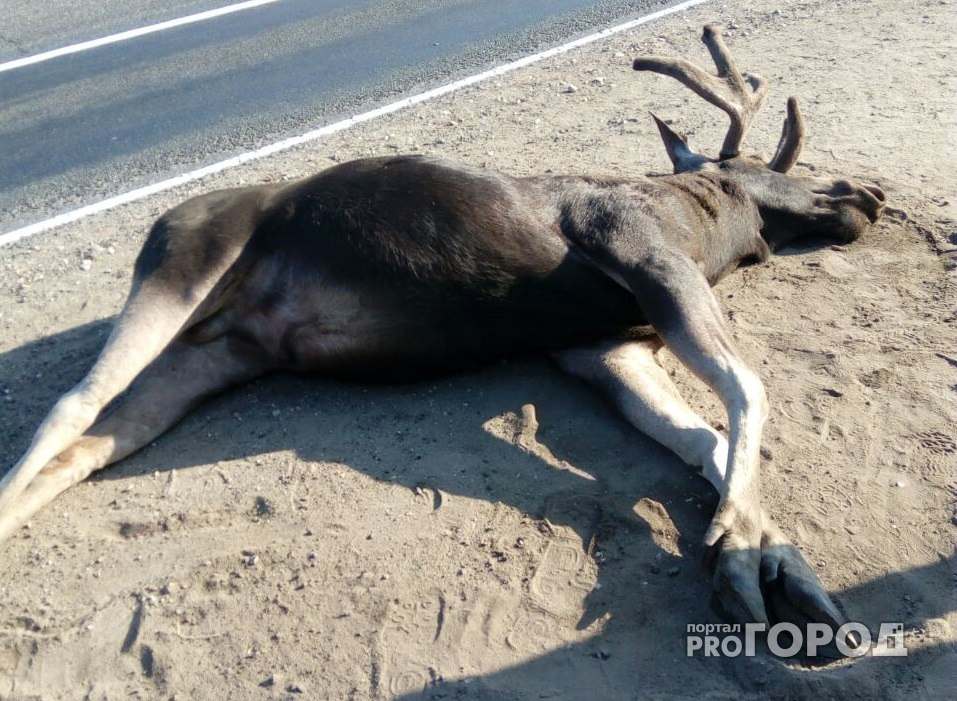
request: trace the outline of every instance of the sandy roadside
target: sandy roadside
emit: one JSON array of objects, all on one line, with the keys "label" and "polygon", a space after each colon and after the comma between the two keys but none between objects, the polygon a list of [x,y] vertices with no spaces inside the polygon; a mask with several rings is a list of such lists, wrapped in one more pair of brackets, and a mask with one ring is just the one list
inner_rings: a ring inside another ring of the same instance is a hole
[{"label": "sandy roadside", "polygon": [[[211,402],[143,452],[60,498],[0,552],[0,698],[314,698],[617,699],[644,698],[948,698],[957,682],[954,501],[955,413],[954,249],[957,244],[957,81],[953,70],[957,13],[951,1],[714,2],[333,137],[0,250],[0,470],[12,464],[54,398],[86,372],[127,292],[132,261],[152,219],[175,202],[216,187],[293,178],[348,158],[402,152],[430,153],[519,174],[540,171],[635,173],[666,170],[667,161],[646,111],[669,118],[705,150],[720,142],[725,117],[666,79],[633,74],[629,58],[643,52],[707,59],[697,37],[705,21],[723,22],[740,63],[770,78],[773,93],[747,144],[768,154],[776,142],[786,94],[800,97],[811,134],[799,167],[878,180],[889,193],[891,210],[869,236],[852,247],[785,256],[732,277],[717,291],[743,350],[767,383],[773,411],[766,433],[765,501],[854,621],[905,623],[908,658],[868,658],[811,669],[761,658],[717,659],[685,656],[685,625],[715,621],[699,544],[713,500],[706,484],[618,418],[592,393],[543,362],[518,362],[438,382],[404,387],[362,387],[293,378],[267,379]],[[677,379],[694,405],[717,424],[723,419],[712,396],[676,367]]]}]

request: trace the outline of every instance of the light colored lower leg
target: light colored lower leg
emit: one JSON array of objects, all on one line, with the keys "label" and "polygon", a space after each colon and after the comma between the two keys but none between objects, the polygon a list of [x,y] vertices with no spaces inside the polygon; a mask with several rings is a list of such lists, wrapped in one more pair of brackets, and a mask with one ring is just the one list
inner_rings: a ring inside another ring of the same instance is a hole
[{"label": "light colored lower leg", "polygon": [[[237,382],[263,374],[264,366],[233,353],[227,337],[199,346],[175,342],[139,379],[122,405],[114,412],[93,426],[81,437],[72,439],[70,445],[38,468],[29,483],[13,497],[6,499],[0,511],[0,542],[62,491],[81,481],[94,471],[125,457],[166,431],[200,400]],[[37,453],[31,453],[29,459],[36,459]]]},{"label": "light colored lower leg", "polygon": [[0,513],[4,513],[10,505],[47,463],[71,443],[91,425],[102,408],[102,404],[92,397],[86,385],[82,384],[61,398],[39,428],[29,448],[21,460],[0,481]]},{"label": "light colored lower leg", "polygon": [[35,476],[10,507],[0,512],[0,543],[28,521],[33,515],[63,491],[85,479],[93,472],[117,458],[116,442],[112,436],[87,436],[82,438],[62,454],[51,461]]},{"label": "light colored lower leg", "polygon": [[721,495],[725,493],[725,477],[728,458],[728,441],[690,408],[681,397],[667,373],[654,358],[660,343],[651,341],[602,345],[586,349],[576,349],[555,354],[556,360],[565,371],[600,386],[624,415],[636,428],[671,450],[688,465],[698,468]]},{"label": "light colored lower leg", "polygon": [[732,366],[728,375],[716,388],[727,409],[729,420],[729,443],[731,452],[728,458],[728,467],[725,492],[722,499],[750,499],[752,491],[756,500],[760,470],[760,448],[764,424],[768,415],[768,403],[763,385],[758,377],[744,365],[736,363]]},{"label": "light colored lower leg", "polygon": [[[177,309],[175,313],[164,314],[161,300],[131,300],[114,329],[102,352],[87,375],[78,385],[59,400],[38,429],[27,451],[18,463],[0,481],[0,514],[4,513],[44,466],[75,442],[94,422],[106,404],[126,389],[139,373],[153,361],[179,331],[188,313],[189,309]],[[151,304],[154,307],[138,313],[136,308]]]}]

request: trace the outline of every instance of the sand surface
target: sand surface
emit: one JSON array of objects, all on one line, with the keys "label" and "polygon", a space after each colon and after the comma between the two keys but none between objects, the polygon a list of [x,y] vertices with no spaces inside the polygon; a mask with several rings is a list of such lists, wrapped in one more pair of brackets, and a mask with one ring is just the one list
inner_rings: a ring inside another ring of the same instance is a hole
[{"label": "sand surface", "polygon": [[[741,64],[770,78],[773,92],[747,143],[751,149],[771,153],[788,94],[802,99],[810,137],[797,169],[874,179],[887,190],[890,208],[866,238],[848,247],[782,255],[727,279],[716,291],[744,354],[766,383],[773,411],[765,433],[764,503],[802,550],[849,617],[876,629],[883,620],[906,624],[907,658],[864,658],[807,668],[769,657],[721,659],[685,656],[685,627],[716,621],[700,542],[715,502],[709,486],[663,449],[633,430],[585,385],[564,376],[547,361],[522,360],[423,385],[366,387],[290,376],[262,380],[206,404],[148,448],[63,495],[0,549],[0,699],[390,699],[952,698],[957,681],[955,567],[955,285],[957,197],[957,9],[953,2],[874,0],[712,2],[330,138],[0,249],[0,470],[12,466],[52,402],[87,371],[128,291],[132,261],[153,218],[189,195],[222,186],[294,178],[349,158],[402,152],[424,152],[519,174],[543,171],[636,174],[669,169],[648,111],[670,119],[703,150],[717,150],[726,118],[668,79],[632,73],[629,59],[645,52],[708,59],[697,37],[705,21],[722,22]],[[693,405],[718,426],[726,421],[713,396],[672,361],[677,381]]]}]

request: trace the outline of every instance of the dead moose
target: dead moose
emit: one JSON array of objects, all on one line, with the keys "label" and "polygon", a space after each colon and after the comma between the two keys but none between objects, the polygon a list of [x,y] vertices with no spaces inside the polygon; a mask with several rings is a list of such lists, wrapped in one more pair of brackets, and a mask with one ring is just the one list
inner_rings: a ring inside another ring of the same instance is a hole
[{"label": "dead moose", "polygon": [[[741,360],[710,287],[744,262],[765,260],[773,250],[799,237],[827,237],[847,243],[859,237],[882,213],[886,196],[875,184],[789,174],[802,146],[804,127],[795,98],[789,99],[782,137],[771,162],[740,153],[742,141],[767,92],[764,78],[739,71],[717,28],[708,26],[702,36],[717,67],[717,77],[682,59],[637,58],[633,68],[670,75],[730,115],[730,126],[717,159],[694,152],[684,138],[658,122],[675,174],[648,177],[538,176],[518,178],[418,156],[361,159],[295,182],[224,190],[198,196],[164,214],[153,226],[136,262],[131,293],[102,352],[87,376],[55,404],[23,458],[0,481],[0,539],[7,537],[62,491],[156,439],[206,396],[274,371],[404,379],[521,353],[549,352],[561,368],[606,392],[628,420],[703,474],[720,494],[719,505],[705,537],[717,600],[737,620],[769,623],[779,617],[803,617],[837,627],[845,621],[802,556],[763,510],[759,492],[760,442],[768,405],[760,378]],[[727,439],[686,405],[655,357],[663,345],[718,394],[728,413]],[[102,410],[133,383],[124,401],[108,413]]]}]

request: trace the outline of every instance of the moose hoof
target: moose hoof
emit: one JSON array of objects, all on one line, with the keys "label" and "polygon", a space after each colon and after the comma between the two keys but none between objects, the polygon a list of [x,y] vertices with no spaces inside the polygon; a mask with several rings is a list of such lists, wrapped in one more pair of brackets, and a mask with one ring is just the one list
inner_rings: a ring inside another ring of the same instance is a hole
[{"label": "moose hoof", "polygon": [[[816,658],[836,658],[844,655],[836,645],[836,635],[846,619],[830,598],[820,580],[794,545],[775,537],[776,543],[772,545],[766,543],[754,548],[736,546],[735,539],[726,534],[709,550],[708,561],[715,568],[713,581],[715,604],[723,615],[739,623],[762,623],[768,629],[775,624],[784,622],[794,624],[806,635],[810,623],[827,625],[832,631],[832,642],[817,648]],[[842,641],[848,648],[855,649],[860,645],[860,639],[851,631]]]},{"label": "moose hoof", "polygon": [[[798,550],[763,512],[751,518],[726,504],[715,516],[705,540],[709,547],[705,562],[714,569],[713,584],[716,604],[728,618],[741,623],[762,623],[769,627],[779,622],[793,623],[806,631],[809,623],[823,624],[830,627],[834,635],[847,620],[831,600],[822,583]],[[843,642],[853,649],[860,643],[852,633]]]},{"label": "moose hoof", "polygon": [[[789,543],[762,546],[761,579],[767,605],[774,620],[790,622],[802,627],[809,623],[827,624],[835,632],[847,621],[831,600],[822,583],[796,547]],[[844,642],[851,647],[857,647],[859,641],[852,635]]]},{"label": "moose hoof", "polygon": [[760,623],[769,624],[759,574],[761,567],[761,552],[759,548],[738,548],[729,546],[727,536],[714,546],[719,551],[711,555],[714,567],[713,587],[717,605],[728,618],[741,623]]}]

